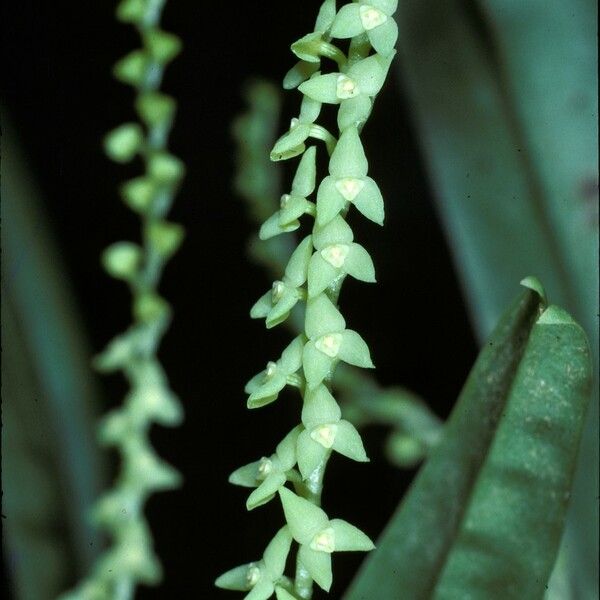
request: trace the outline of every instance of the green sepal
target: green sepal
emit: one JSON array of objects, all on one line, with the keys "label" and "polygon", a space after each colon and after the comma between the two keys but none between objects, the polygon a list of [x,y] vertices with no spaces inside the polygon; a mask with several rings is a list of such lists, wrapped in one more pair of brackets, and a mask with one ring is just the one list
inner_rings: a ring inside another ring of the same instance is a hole
[{"label": "green sepal", "polygon": [[259,318],[265,318],[273,307],[273,303],[272,299],[273,295],[272,291],[268,291],[259,298],[252,307],[250,313],[250,317],[254,319]]},{"label": "green sepal", "polygon": [[273,161],[285,160],[302,154],[306,148],[304,142],[309,137],[310,131],[310,124],[304,123],[294,120],[292,125],[289,130],[276,141],[270,154],[270,159]]},{"label": "green sepal", "polygon": [[262,240],[266,240],[281,234],[294,231],[300,227],[300,221],[293,221],[283,226],[279,225],[279,211],[266,220],[261,226],[259,233],[259,238]]},{"label": "green sepal", "polygon": [[124,455],[123,480],[141,491],[148,492],[171,489],[178,487],[183,479],[176,469],[158,457],[146,442],[135,440],[125,446]]},{"label": "green sepal", "polygon": [[292,44],[291,47],[292,52],[301,60],[311,63],[320,63],[320,52],[322,41],[322,34],[319,32],[313,32],[304,36]]},{"label": "green sepal", "polygon": [[304,480],[308,479],[315,470],[321,465],[328,454],[329,450],[312,439],[308,430],[304,430],[299,436],[297,442],[297,461],[300,472]]},{"label": "green sepal", "polygon": [[166,387],[155,384],[150,384],[132,391],[128,397],[128,405],[132,420],[137,423],[145,424],[151,421],[157,422],[164,426],[175,426],[180,424],[183,419],[183,408],[180,401],[175,394]]},{"label": "green sepal", "polygon": [[284,350],[281,357],[278,362],[278,364],[282,370],[288,374],[292,374],[299,370],[302,364],[302,355],[304,344],[304,337],[300,335],[295,338],[290,343]]},{"label": "green sepal", "polygon": [[184,176],[185,168],[183,162],[176,157],[166,152],[157,152],[152,155],[148,162],[148,169],[149,175],[160,183],[171,184],[177,183]]},{"label": "green sepal", "polygon": [[116,12],[116,18],[123,22],[140,24],[144,19],[148,6],[148,0],[122,0],[117,7]]},{"label": "green sepal", "polygon": [[370,96],[376,95],[380,90],[384,83],[392,60],[395,54],[393,50],[390,54],[384,57],[379,54],[372,55],[354,64],[348,71],[348,76],[357,82],[361,93]]},{"label": "green sepal", "polygon": [[174,34],[153,28],[144,31],[143,37],[144,43],[152,59],[158,63],[164,65],[171,61],[178,55],[181,50],[182,44],[180,38]]},{"label": "green sepal", "polygon": [[141,248],[132,242],[123,241],[115,243],[106,248],[102,255],[102,263],[105,269],[111,276],[128,281],[132,281],[137,274],[143,259],[143,252]]},{"label": "green sepal", "polygon": [[371,43],[376,52],[382,56],[386,57],[395,54],[394,47],[398,38],[398,26],[396,22],[393,18],[388,18],[383,24],[368,31],[368,36]]},{"label": "green sepal", "polygon": [[337,423],[341,418],[341,410],[335,399],[325,385],[320,385],[313,390],[306,393],[304,400],[301,419],[305,427],[309,430],[320,424],[331,423]]},{"label": "green sepal", "polygon": [[266,579],[261,579],[252,588],[249,593],[245,596],[243,600],[267,600],[271,597],[274,592],[274,583]]},{"label": "green sepal", "polygon": [[119,408],[109,412],[103,416],[98,426],[98,441],[103,445],[114,445],[121,444],[131,435],[133,430],[131,418],[127,411],[123,408]]},{"label": "green sepal", "polygon": [[131,210],[144,215],[150,208],[156,193],[156,183],[151,179],[147,177],[138,177],[128,181],[121,185],[120,189],[120,193],[124,201]]},{"label": "green sepal", "polygon": [[271,403],[276,400],[280,392],[285,386],[287,382],[286,375],[278,371],[269,378],[263,381],[259,388],[251,393],[247,401],[247,407],[250,409],[259,408]]},{"label": "green sepal", "polygon": [[339,192],[335,186],[335,179],[330,176],[326,176],[322,181],[318,188],[316,206],[316,224],[320,227],[324,226],[340,213],[345,206],[347,202]]},{"label": "green sepal", "polygon": [[364,186],[361,191],[353,201],[354,206],[368,219],[382,226],[385,216],[384,201],[378,186],[372,178],[366,177],[364,180]]},{"label": "green sepal", "polygon": [[276,598],[278,600],[298,600],[296,596],[293,595],[284,588],[280,586],[276,586],[275,588]]},{"label": "green sepal", "polygon": [[294,195],[288,195],[287,201],[277,214],[278,214],[278,225],[282,228],[294,223],[297,223],[299,218],[308,211],[312,205],[306,198]]},{"label": "green sepal", "polygon": [[283,81],[283,89],[290,90],[295,88],[308,79],[316,72],[320,69],[318,64],[311,63],[304,61],[300,61],[289,70],[286,74]]},{"label": "green sepal", "polygon": [[266,477],[255,490],[251,493],[246,502],[246,507],[248,511],[252,510],[267,503],[275,496],[277,492],[286,482],[286,477],[284,473],[278,472],[273,472]]},{"label": "green sepal", "polygon": [[335,551],[368,551],[373,550],[375,546],[370,538],[358,528],[341,519],[331,519],[330,526],[334,531]]},{"label": "green sepal", "polygon": [[215,586],[224,589],[236,591],[248,591],[251,587],[248,581],[248,573],[250,568],[255,567],[259,567],[259,564],[253,562],[233,568],[219,576],[215,581]]},{"label": "green sepal", "polygon": [[368,0],[368,4],[380,10],[384,13],[389,16],[393,15],[397,9],[398,4],[398,0]]},{"label": "green sepal", "polygon": [[340,271],[323,259],[320,252],[315,252],[311,258],[308,269],[308,284],[307,288],[309,300],[323,293],[340,275]]},{"label": "green sepal", "polygon": [[105,349],[94,357],[93,364],[94,368],[102,372],[111,372],[124,367],[131,359],[134,349],[134,337],[131,331],[124,334],[119,335],[114,338],[106,345]]},{"label": "green sepal", "polygon": [[323,33],[329,30],[335,18],[336,12],[336,0],[324,0],[319,10],[315,25],[315,31]]},{"label": "green sepal", "polygon": [[131,161],[143,146],[144,140],[144,135],[141,127],[136,123],[126,123],[114,129],[105,136],[104,143],[104,148],[107,155],[116,162],[123,163]]},{"label": "green sepal", "polygon": [[96,525],[106,526],[112,529],[118,529],[131,518],[138,500],[137,495],[133,490],[127,489],[112,489],[100,497],[93,507],[91,514],[91,520]]},{"label": "green sepal", "polygon": [[276,454],[281,463],[281,468],[283,471],[287,471],[293,468],[296,462],[296,446],[298,437],[303,427],[299,425],[292,429],[276,447]]},{"label": "green sepal", "polygon": [[334,364],[336,361],[316,348],[314,341],[308,341],[304,348],[303,355],[303,368],[308,389],[310,390],[322,383],[324,379],[330,375]]},{"label": "green sepal", "polygon": [[145,80],[149,62],[148,57],[144,51],[140,50],[135,50],[118,61],[113,68],[113,73],[116,78],[123,82],[136,87],[141,86]]},{"label": "green sepal", "polygon": [[327,515],[321,508],[283,487],[279,491],[280,496],[286,520],[293,538],[300,544],[308,544],[316,534],[327,526],[329,522]]},{"label": "green sepal", "polygon": [[237,469],[231,473],[228,479],[228,482],[234,485],[238,485],[244,487],[248,487],[252,488],[256,487],[261,483],[258,479],[258,468],[261,461],[255,461]]},{"label": "green sepal", "polygon": [[366,177],[368,170],[368,163],[358,131],[356,127],[348,127],[341,134],[329,163],[329,171],[331,175],[338,179],[343,178],[356,178],[361,179]]},{"label": "green sepal", "polygon": [[300,122],[305,123],[314,123],[318,117],[320,113],[323,104],[307,96],[303,96],[300,109],[300,113],[298,118]]},{"label": "green sepal", "polygon": [[333,574],[332,575],[331,554],[324,552],[313,550],[308,546],[302,545],[299,550],[298,555],[298,560],[302,563],[313,579],[324,591],[329,591],[332,584]]},{"label": "green sepal", "polygon": [[369,350],[367,345],[360,335],[354,331],[348,329],[342,332],[342,343],[339,352],[338,357],[345,362],[363,368],[374,368],[374,364],[372,363]]},{"label": "green sepal", "polygon": [[277,581],[283,575],[287,558],[291,547],[292,537],[288,526],[283,526],[277,533],[269,543],[266,548],[263,555],[263,559],[266,571],[272,581]]},{"label": "green sepal", "polygon": [[266,326],[268,329],[272,328],[286,320],[294,306],[298,303],[299,299],[298,291],[293,287],[286,286],[280,298],[273,305],[266,318]]},{"label": "green sepal", "polygon": [[332,447],[334,450],[352,460],[360,462],[369,462],[360,434],[352,424],[344,419],[337,422],[337,429]]},{"label": "green sepal", "polygon": [[301,286],[305,283],[307,276],[309,262],[312,254],[312,235],[305,237],[292,254],[285,269],[285,279],[293,286],[297,288]]},{"label": "green sepal", "polygon": [[341,102],[337,116],[337,122],[339,130],[342,131],[350,127],[360,127],[366,122],[370,115],[373,104],[372,100],[369,96],[363,95],[359,95]]},{"label": "green sepal", "polygon": [[339,104],[341,101],[337,94],[338,79],[341,75],[338,73],[330,73],[323,75],[317,75],[312,77],[308,80],[303,82],[298,88],[300,92],[312,99],[322,103],[335,104]]},{"label": "green sepal", "polygon": [[342,216],[336,216],[325,225],[316,227],[313,232],[313,242],[314,246],[317,250],[321,250],[330,245],[337,244],[351,244],[354,238],[352,230]]},{"label": "green sepal", "polygon": [[346,325],[344,317],[324,293],[307,301],[305,325],[306,334],[309,338],[314,339],[330,333],[339,332],[343,331]]},{"label": "green sepal", "polygon": [[173,119],[176,107],[176,103],[173,97],[156,91],[145,91],[136,98],[135,105],[137,111],[141,119],[150,127],[160,126],[166,123],[170,123]]},{"label": "green sepal", "polygon": [[366,249],[362,246],[356,243],[351,243],[349,251],[342,268],[347,273],[356,279],[365,282],[372,283],[376,282],[374,265],[372,259]]},{"label": "green sepal", "polygon": [[154,221],[149,224],[146,229],[147,238],[160,255],[167,258],[173,255],[179,248],[184,238],[184,230],[182,226],[178,224],[165,221]]},{"label": "green sepal", "polygon": [[316,180],[316,147],[311,145],[305,152],[301,159],[292,183],[292,196],[300,196],[305,198],[312,194],[315,188]]},{"label": "green sepal", "polygon": [[344,39],[354,37],[365,31],[361,21],[359,12],[360,6],[356,2],[342,6],[335,17],[331,30],[331,35],[333,38]]}]

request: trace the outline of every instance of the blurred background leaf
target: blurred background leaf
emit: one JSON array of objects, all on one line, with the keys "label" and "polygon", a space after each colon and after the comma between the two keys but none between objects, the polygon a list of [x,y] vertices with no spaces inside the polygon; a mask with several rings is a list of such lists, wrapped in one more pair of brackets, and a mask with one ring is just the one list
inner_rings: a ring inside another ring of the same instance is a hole
[{"label": "blurred background leaf", "polygon": [[[486,338],[510,296],[513,283],[530,271],[541,277],[552,300],[567,308],[588,332],[596,367],[598,363],[598,337],[597,204],[598,186],[597,117],[596,4],[590,0],[521,2],[517,0],[408,0],[399,5],[399,70],[411,103],[439,209],[480,341]],[[563,573],[568,575],[569,598],[598,598],[598,403],[594,401],[588,415],[564,544]],[[550,596],[565,598],[564,592],[550,591]]]},{"label": "blurred background leaf", "polygon": [[43,600],[56,597],[58,592],[88,569],[100,549],[101,540],[89,524],[87,512],[102,486],[104,467],[96,444],[94,423],[98,400],[83,333],[51,235],[47,229],[39,195],[18,148],[7,116],[3,111],[2,160],[2,321],[3,431],[2,442],[4,542],[9,572],[17,597],[24,600]]},{"label": "blurred background leaf", "polygon": [[543,297],[529,289],[509,308],[481,352],[444,429],[443,439],[428,459],[345,598],[349,600],[367,599],[375,588],[379,599],[472,598],[483,599],[542,598],[555,559],[566,513],[591,383],[589,348],[584,331],[565,312],[554,305],[546,308]]}]

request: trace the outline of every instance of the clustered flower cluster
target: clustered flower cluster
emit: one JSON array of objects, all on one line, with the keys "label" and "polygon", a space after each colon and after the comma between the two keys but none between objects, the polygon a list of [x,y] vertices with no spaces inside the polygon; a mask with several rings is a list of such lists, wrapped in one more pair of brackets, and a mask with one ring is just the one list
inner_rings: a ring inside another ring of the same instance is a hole
[{"label": "clustered flower cluster", "polygon": [[[299,305],[305,305],[304,331],[287,346],[278,360],[269,362],[264,370],[247,382],[248,408],[258,408],[275,401],[286,385],[299,389],[303,402],[301,424],[288,433],[273,453],[238,469],[230,476],[231,483],[254,488],[247,501],[249,511],[279,495],[287,523],[267,546],[262,560],[237,567],[217,578],[216,586],[247,592],[247,600],[265,600],[275,593],[279,600],[312,597],[312,580],[328,592],[332,583],[331,554],[336,551],[366,551],[374,548],[370,539],[356,527],[340,519],[330,519],[319,506],[325,468],[332,450],[359,462],[368,460],[358,431],[344,418],[330,388],[331,377],[339,361],[365,368],[373,368],[368,346],[358,333],[348,327],[336,304],[346,275],[365,282],[375,282],[374,265],[367,251],[357,242],[345,217],[352,206],[371,221],[381,225],[384,219],[383,199],[376,183],[368,175],[368,164],[359,135],[371,112],[375,95],[382,89],[393,55],[398,32],[393,16],[398,0],[372,0],[347,3],[337,11],[335,0],[324,0],[313,32],[294,43],[291,50],[301,59],[284,78],[284,88],[298,88],[303,95],[299,117],[292,120],[289,131],[275,143],[270,159],[283,160],[302,155],[289,193],[282,195],[280,209],[263,223],[259,233],[262,240],[299,229],[304,215],[313,219],[312,232],[301,241],[293,253],[281,278],[252,306],[251,317],[264,318],[268,329],[284,322]],[[337,121],[339,140],[316,121],[324,104],[338,105]],[[317,185],[317,145],[306,147],[311,139],[323,141],[329,154],[329,174]],[[283,575],[293,539],[298,545],[295,582]],[[332,39],[350,39],[347,54],[332,43]],[[322,73],[324,58],[333,60],[336,72]]]},{"label": "clustered flower cluster", "polygon": [[179,53],[181,44],[177,37],[160,29],[159,21],[165,0],[123,0],[117,8],[117,18],[137,27],[144,46],[122,58],[114,67],[114,76],[136,89],[135,108],[143,125],[136,122],[122,124],[106,136],[105,149],[110,158],[123,164],[139,157],[146,167],[144,175],[128,181],[121,187],[121,194],[127,206],[140,215],[143,226],[141,245],[130,242],[118,242],[106,249],[102,261],[109,274],[126,282],[131,289],[134,322],[126,332],[116,337],[96,360],[97,367],[106,372],[122,370],[131,387],[123,405],[106,415],[100,426],[100,438],[103,443],[116,447],[121,457],[121,469],[113,488],[100,498],[93,512],[94,521],[108,531],[113,544],[100,558],[90,576],[73,591],[64,596],[64,600],[127,600],[133,597],[137,583],[154,584],[161,579],[161,566],[154,553],[150,530],[143,513],[144,504],[151,493],[179,486],[180,474],[156,455],[149,441],[148,432],[153,423],[169,426],[180,424],[183,415],[180,402],[170,389],[166,376],[156,356],[159,342],[170,321],[170,310],[166,301],[159,296],[157,290],[164,265],[177,250],[183,238],[183,228],[165,219],[184,172],[183,164],[166,149],[175,111],[175,99],[158,91],[165,66]]}]

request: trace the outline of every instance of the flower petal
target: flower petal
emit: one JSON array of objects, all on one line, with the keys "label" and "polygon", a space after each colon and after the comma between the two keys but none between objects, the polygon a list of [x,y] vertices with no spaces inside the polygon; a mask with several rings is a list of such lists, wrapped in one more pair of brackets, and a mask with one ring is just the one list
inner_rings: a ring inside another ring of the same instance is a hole
[{"label": "flower petal", "polygon": [[287,558],[289,553],[292,540],[292,536],[288,526],[283,526],[277,533],[269,543],[265,550],[263,557],[266,569],[272,581],[277,581],[283,574]]},{"label": "flower petal", "polygon": [[364,28],[361,22],[359,11],[360,8],[358,4],[354,3],[350,4],[347,4],[341,7],[336,16],[331,29],[331,37],[341,39],[351,38],[364,32]]},{"label": "flower petal", "polygon": [[368,169],[368,162],[356,127],[349,127],[342,132],[330,159],[329,166],[329,173],[337,179],[350,177],[357,178],[363,178],[367,175]]},{"label": "flower petal", "polygon": [[314,246],[318,251],[330,245],[337,244],[350,244],[353,240],[353,234],[352,230],[345,220],[339,215],[323,226],[317,226],[313,231],[313,242]]},{"label": "flower petal", "polygon": [[301,159],[292,183],[292,194],[298,196],[306,198],[314,191],[316,180],[316,146],[311,146],[305,152]]},{"label": "flower petal", "polygon": [[297,441],[297,457],[298,467],[302,476],[305,480],[309,478],[311,474],[316,470],[323,461],[328,453],[326,448],[312,439],[308,430],[304,430],[300,434]]},{"label": "flower petal", "polygon": [[256,584],[244,598],[244,600],[267,600],[271,597],[274,592],[274,586],[273,582],[265,578],[261,578]]},{"label": "flower petal", "polygon": [[309,543],[316,533],[328,526],[329,521],[325,512],[319,507],[305,499],[298,496],[283,486],[279,491],[286,520],[289,526],[291,534],[298,543],[303,544]]},{"label": "flower petal", "polygon": [[343,267],[346,272],[353,277],[358,280],[366,282],[375,282],[375,271],[372,259],[366,249],[360,245],[352,242],[347,256],[345,259]]},{"label": "flower petal", "polygon": [[276,447],[276,454],[281,462],[281,470],[285,472],[293,468],[296,462],[296,446],[298,437],[302,429],[302,425],[298,425],[290,431]]},{"label": "flower petal", "polygon": [[335,541],[335,551],[368,551],[376,548],[369,537],[356,527],[341,519],[331,519],[330,525],[334,531]]},{"label": "flower petal", "polygon": [[337,123],[341,132],[350,127],[359,127],[367,120],[371,112],[373,103],[371,99],[368,95],[360,94],[359,96],[342,101],[337,116]]},{"label": "flower petal", "polygon": [[361,191],[353,201],[354,206],[367,218],[382,226],[385,215],[383,198],[377,185],[373,179],[366,177],[364,181],[365,185]]},{"label": "flower petal", "polygon": [[283,233],[294,231],[300,227],[300,221],[293,221],[284,226],[280,226],[279,221],[279,210],[266,220],[262,225],[259,231],[259,238],[262,240],[266,240]]},{"label": "flower petal", "polygon": [[315,252],[311,258],[308,270],[308,297],[312,298],[324,292],[327,288],[340,274],[340,269],[337,269],[323,259],[320,252]]},{"label": "flower petal", "polygon": [[258,472],[258,467],[261,461],[254,461],[235,470],[229,477],[228,481],[233,484],[245,487],[257,487],[260,483],[257,478]]},{"label": "flower petal", "polygon": [[272,300],[272,291],[268,291],[258,299],[251,309],[250,314],[251,318],[265,318],[271,309],[273,305]]},{"label": "flower petal", "polygon": [[345,456],[353,460],[360,462],[368,462],[369,460],[366,454],[360,434],[352,424],[345,420],[340,420],[337,429],[333,444],[333,449]]},{"label": "flower petal", "polygon": [[274,327],[287,319],[292,308],[296,305],[299,300],[298,292],[295,288],[286,286],[280,298],[273,306],[266,319],[266,325],[269,329]]},{"label": "flower petal", "polygon": [[343,341],[340,347],[338,357],[343,361],[353,365],[365,368],[374,368],[374,364],[372,363],[368,346],[361,336],[355,331],[348,329],[342,332]]},{"label": "flower petal", "polygon": [[295,338],[284,350],[280,359],[277,361],[278,365],[282,372],[289,375],[299,370],[302,365],[304,344],[304,338],[300,335]]},{"label": "flower petal", "polygon": [[325,385],[320,385],[313,390],[306,393],[302,411],[302,422],[307,429],[311,429],[320,424],[331,423],[337,423],[341,417],[341,410],[335,399]]},{"label": "flower petal", "polygon": [[328,376],[335,360],[322,352],[316,349],[314,342],[310,341],[304,346],[303,359],[303,367],[307,385],[309,389],[315,388]]},{"label": "flower petal", "polygon": [[311,63],[304,61],[300,61],[294,65],[286,74],[283,81],[283,85],[284,89],[288,90],[296,88],[303,82],[310,78],[313,74],[319,70],[319,64]]},{"label": "flower petal", "polygon": [[215,586],[224,589],[239,591],[247,591],[251,587],[248,581],[248,571],[258,563],[248,563],[234,568],[224,573],[217,578],[215,582]]},{"label": "flower petal", "polygon": [[347,202],[335,186],[335,178],[328,176],[323,179],[318,189],[316,207],[317,205],[316,224],[322,227],[328,223],[341,212]]},{"label": "flower petal", "polygon": [[307,301],[305,324],[306,334],[310,339],[318,338],[326,334],[336,332],[344,331],[346,323],[342,315],[339,311],[325,294],[320,295]]},{"label": "flower petal", "polygon": [[357,83],[362,93],[371,96],[376,95],[380,90],[385,82],[388,70],[392,59],[395,54],[394,50],[387,56],[383,56],[379,54],[374,54],[354,64],[348,71],[348,76],[354,79]]},{"label": "flower petal", "polygon": [[279,138],[275,143],[270,155],[272,160],[280,160],[296,156],[304,151],[304,146],[303,142],[307,139],[310,133],[310,125],[301,123],[297,120],[293,120],[293,124],[288,131]]},{"label": "flower petal", "polygon": [[335,104],[339,104],[341,100],[337,95],[339,73],[327,73],[329,74],[315,76],[301,84],[298,88],[300,92],[313,99],[323,103]]},{"label": "flower petal", "polygon": [[325,33],[331,26],[334,20],[336,13],[336,0],[325,0],[321,5],[315,24],[315,31]]},{"label": "flower petal", "polygon": [[398,0],[368,0],[368,4],[380,10],[389,16],[393,14],[397,9],[398,4]]},{"label": "flower petal", "polygon": [[330,553],[312,550],[309,546],[303,545],[299,548],[298,558],[315,582],[325,591],[329,591],[331,586],[333,577],[332,572],[331,557]]},{"label": "flower petal", "polygon": [[396,21],[392,18],[388,18],[383,24],[369,31],[368,36],[371,43],[376,52],[383,56],[388,56],[394,52],[394,47],[398,38],[398,27]]},{"label": "flower petal", "polygon": [[247,500],[246,505],[247,510],[251,510],[267,503],[274,497],[277,492],[286,482],[286,476],[280,472],[273,472],[266,477],[266,478],[250,495]]},{"label": "flower petal", "polygon": [[312,236],[309,235],[299,244],[292,254],[285,269],[285,277],[288,282],[295,287],[299,287],[303,285],[306,280],[309,262],[312,255]]},{"label": "flower petal", "polygon": [[284,388],[287,382],[286,375],[280,371],[278,371],[268,378],[264,382],[258,389],[250,394],[247,403],[248,408],[258,408],[266,405],[276,400],[280,391]]}]

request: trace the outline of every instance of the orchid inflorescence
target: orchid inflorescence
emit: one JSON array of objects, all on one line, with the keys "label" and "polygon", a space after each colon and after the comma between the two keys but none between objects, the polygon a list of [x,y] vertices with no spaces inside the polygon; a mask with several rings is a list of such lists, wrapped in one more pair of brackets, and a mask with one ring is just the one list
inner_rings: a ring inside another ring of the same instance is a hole
[{"label": "orchid inflorescence", "polygon": [[144,46],[130,53],[116,63],[114,73],[116,78],[136,89],[135,107],[142,123],[132,122],[119,126],[106,136],[104,145],[108,156],[118,163],[125,163],[139,157],[146,167],[144,175],[127,181],[121,188],[121,194],[126,205],[141,217],[143,243],[119,242],[107,248],[103,256],[103,264],[110,275],[127,283],[132,293],[133,323],[125,333],[118,335],[96,359],[96,367],[105,372],[122,371],[131,386],[124,404],[105,416],[100,426],[100,439],[104,444],[114,446],[121,455],[121,469],[113,487],[100,498],[92,513],[95,522],[107,530],[113,543],[99,559],[92,573],[73,591],[63,597],[70,600],[127,600],[133,597],[138,583],[155,584],[161,579],[161,566],[153,551],[151,533],[143,512],[145,502],[152,493],[179,486],[180,474],[156,455],[149,441],[149,430],[153,423],[174,427],[181,422],[183,415],[180,403],[172,391],[156,354],[159,343],[170,321],[170,307],[157,291],[164,265],[177,250],[183,238],[183,227],[165,220],[184,172],[183,164],[166,149],[176,107],[175,99],[159,91],[165,66],[179,53],[181,45],[179,38],[160,29],[159,21],[166,0],[123,0],[117,7],[117,19],[136,26]]},{"label": "orchid inflorescence", "polygon": [[[375,95],[382,89],[394,52],[398,31],[393,16],[397,6],[397,0],[372,0],[347,3],[337,11],[335,0],[324,0],[313,31],[293,44],[292,50],[300,60],[285,76],[284,88],[298,88],[303,96],[299,115],[273,147],[270,158],[276,161],[301,156],[289,193],[282,195],[279,210],[265,221],[260,230],[260,238],[264,240],[299,229],[306,214],[313,219],[312,232],[298,243],[280,279],[252,306],[251,317],[265,319],[267,329],[279,325],[297,311],[304,309],[304,328],[277,360],[269,361],[264,370],[250,380],[246,387],[249,408],[258,408],[274,402],[285,387],[297,387],[303,399],[301,424],[291,429],[273,453],[240,468],[230,475],[231,483],[253,488],[246,505],[249,511],[279,496],[287,522],[268,545],[262,560],[231,569],[216,580],[217,587],[245,591],[248,600],[265,600],[275,594],[279,600],[311,598],[313,581],[328,592],[332,584],[331,553],[338,551],[369,551],[374,545],[362,531],[342,519],[330,519],[320,506],[325,468],[333,450],[356,461],[368,461],[359,432],[343,417],[331,389],[331,379],[339,361],[363,368],[374,368],[366,342],[357,332],[349,328],[338,307],[339,294],[346,275],[365,282],[375,282],[374,265],[366,249],[354,241],[354,234],[345,217],[352,206],[371,221],[381,225],[384,219],[383,199],[376,183],[368,175],[368,164],[359,135],[371,112]],[[337,115],[338,139],[317,122],[323,104],[340,105]],[[317,185],[317,145],[307,146],[311,139],[322,141],[329,155],[328,175]],[[295,580],[283,575],[293,539],[298,545]],[[331,41],[335,39],[350,39],[347,54]],[[332,59],[335,71],[323,73],[324,59]]]}]

